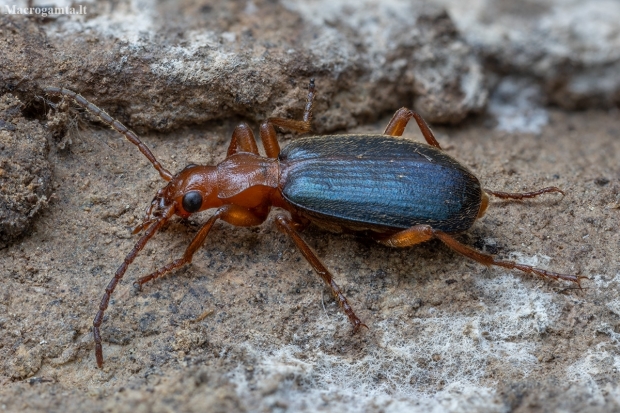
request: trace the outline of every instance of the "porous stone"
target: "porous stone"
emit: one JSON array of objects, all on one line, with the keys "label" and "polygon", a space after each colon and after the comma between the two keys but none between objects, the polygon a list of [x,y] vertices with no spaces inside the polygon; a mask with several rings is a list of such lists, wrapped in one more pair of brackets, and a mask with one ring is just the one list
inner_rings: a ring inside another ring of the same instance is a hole
[{"label": "porous stone", "polygon": [[456,0],[432,0],[436,4],[446,7],[465,38],[484,57],[486,66],[503,76],[508,73],[537,79],[541,85],[547,101],[568,109],[574,109],[598,106],[609,107],[620,104],[620,2],[613,0],[543,0],[539,1],[485,0],[464,1]]},{"label": "porous stone", "polygon": [[33,86],[61,86],[75,90],[104,107],[132,127],[169,131],[183,125],[238,115],[258,121],[268,116],[298,116],[302,111],[308,80],[315,77],[320,94],[316,102],[314,127],[318,131],[335,130],[353,126],[404,106],[414,106],[431,122],[456,122],[484,107],[487,96],[482,67],[443,9],[402,0],[353,2],[317,0],[303,3],[262,1],[238,2],[215,1],[205,5],[199,2],[165,3],[144,0],[139,7],[128,1],[117,2],[114,7],[100,2],[87,3],[88,15],[58,18],[41,22],[21,16],[2,16],[2,29],[14,37],[13,42],[34,51],[24,56],[9,50],[2,63],[6,69],[0,73],[0,84],[11,85],[21,91]]},{"label": "porous stone", "polygon": [[47,132],[39,122],[25,119],[22,114],[23,103],[10,93],[0,97],[0,248],[3,248],[22,234],[28,229],[37,213],[46,206],[51,192],[51,168],[47,158],[48,148]]}]

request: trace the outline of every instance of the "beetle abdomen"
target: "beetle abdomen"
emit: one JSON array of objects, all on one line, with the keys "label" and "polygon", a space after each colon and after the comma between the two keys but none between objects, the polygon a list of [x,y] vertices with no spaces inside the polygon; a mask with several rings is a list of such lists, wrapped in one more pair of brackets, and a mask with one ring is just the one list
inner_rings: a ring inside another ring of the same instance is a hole
[{"label": "beetle abdomen", "polygon": [[306,216],[317,221],[336,222],[343,227],[353,229],[370,229],[381,231],[404,229],[420,224],[427,224],[448,233],[463,231],[471,227],[477,216],[481,201],[481,189],[478,179],[463,166],[440,150],[430,146],[400,138],[381,135],[338,135],[304,138],[293,141],[280,153],[281,175],[280,186],[284,198]]}]

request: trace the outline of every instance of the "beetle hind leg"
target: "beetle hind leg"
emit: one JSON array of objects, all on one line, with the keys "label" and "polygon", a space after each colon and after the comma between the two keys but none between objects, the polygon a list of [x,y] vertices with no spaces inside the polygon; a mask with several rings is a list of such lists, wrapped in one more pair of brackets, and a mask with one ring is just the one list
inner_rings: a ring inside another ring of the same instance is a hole
[{"label": "beetle hind leg", "polygon": [[580,286],[581,279],[586,279],[587,277],[581,276],[562,274],[511,261],[498,260],[494,256],[481,252],[461,243],[451,236],[439,230],[433,230],[434,236],[439,239],[445,244],[453,250],[484,265],[489,266],[494,265],[509,269],[516,269],[529,274],[535,274],[545,278],[549,278],[555,280],[563,280],[577,283]]},{"label": "beetle hind leg", "polygon": [[453,237],[442,231],[434,229],[428,225],[418,225],[402,231],[401,231],[386,237],[382,237],[377,239],[382,244],[394,247],[405,247],[410,246],[435,238],[440,240],[451,249],[469,258],[487,266],[493,265],[510,269],[516,269],[529,274],[535,274],[545,278],[557,280],[563,280],[577,283],[580,286],[581,279],[586,279],[588,277],[562,274],[511,261],[498,260],[493,256],[479,251],[459,242]]}]

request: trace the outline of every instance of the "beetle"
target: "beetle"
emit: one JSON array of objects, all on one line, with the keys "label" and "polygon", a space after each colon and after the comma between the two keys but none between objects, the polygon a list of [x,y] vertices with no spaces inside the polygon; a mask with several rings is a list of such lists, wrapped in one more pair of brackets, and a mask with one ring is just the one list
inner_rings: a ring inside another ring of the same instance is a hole
[{"label": "beetle", "polygon": [[[144,219],[132,233],[144,232],[118,269],[106,288],[93,323],[96,362],[100,369],[104,364],[100,328],[112,294],[129,266],[151,238],[174,215],[186,218],[200,211],[214,209],[213,214],[201,227],[181,257],[136,281],[137,288],[190,262],[195,252],[204,242],[216,221],[222,220],[236,226],[250,227],[263,224],[273,207],[280,209],[274,220],[277,227],[287,234],[317,274],[321,277],[352,324],[355,332],[366,326],[357,316],[330,272],[298,233],[311,223],[333,232],[352,232],[371,238],[389,247],[407,247],[433,239],[439,239],[452,250],[487,266],[494,265],[554,279],[579,283],[583,276],[561,274],[519,263],[501,260],[459,242],[452,235],[469,229],[487,210],[490,195],[506,199],[532,198],[545,193],[563,193],[557,186],[524,193],[509,193],[483,189],[477,177],[464,166],[442,151],[430,128],[419,114],[406,108],[398,109],[382,134],[361,134],[314,136],[295,139],[281,152],[277,139],[275,126],[301,133],[310,132],[315,86],[313,78],[309,84],[302,121],[273,117],[260,124],[259,133],[266,156],[261,156],[252,130],[244,122],[234,129],[225,160],[216,165],[189,165],[174,175],[164,168],[134,132],[77,93],[59,87],[45,87],[46,94],[69,98],[123,135],[140,150],[167,183],[155,196],[146,211]],[[405,140],[401,136],[410,119],[415,119],[427,144]]]}]

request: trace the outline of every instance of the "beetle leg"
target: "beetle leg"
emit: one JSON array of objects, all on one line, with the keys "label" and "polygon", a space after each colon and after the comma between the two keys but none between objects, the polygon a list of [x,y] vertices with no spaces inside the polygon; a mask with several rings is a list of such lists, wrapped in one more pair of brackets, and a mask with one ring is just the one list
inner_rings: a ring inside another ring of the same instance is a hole
[{"label": "beetle leg", "polygon": [[267,122],[272,124],[295,132],[303,133],[310,132],[311,128],[310,122],[289,119],[283,118],[268,118]]},{"label": "beetle leg", "polygon": [[310,225],[311,221],[304,217],[293,212],[292,214],[291,212],[291,223],[294,229],[298,232],[302,231]]},{"label": "beetle leg", "polygon": [[483,253],[463,244],[459,242],[451,236],[439,230],[433,230],[435,237],[439,239],[445,244],[455,251],[487,266],[492,265],[498,266],[510,269],[516,269],[529,274],[533,273],[542,277],[550,278],[556,280],[562,280],[574,282],[580,286],[581,279],[588,279],[584,276],[567,275],[549,271],[523,264],[521,264],[511,261],[506,261],[498,260],[491,255]]},{"label": "beetle leg", "polygon": [[526,198],[533,198],[542,194],[547,193],[554,192],[558,192],[565,196],[565,194],[563,191],[556,187],[547,187],[536,191],[520,193],[511,193],[495,191],[491,191],[487,189],[484,190],[486,193],[502,199],[516,199],[518,200]]},{"label": "beetle leg", "polygon": [[233,132],[230,144],[227,153],[227,157],[232,155],[238,152],[247,152],[259,155],[258,149],[254,135],[252,131],[246,123],[242,123],[237,126]]},{"label": "beetle leg", "polygon": [[201,228],[185,251],[183,257],[177,259],[154,272],[146,276],[139,278],[134,284],[139,290],[146,283],[162,276],[173,270],[191,262],[193,256],[196,251],[204,242],[212,227],[217,220],[221,219],[233,225],[246,227],[260,225],[266,218],[268,210],[264,211],[252,210],[232,204],[219,207],[214,214],[209,219]]},{"label": "beetle leg", "polygon": [[280,152],[280,147],[277,138],[276,132],[273,124],[268,121],[264,121],[260,126],[259,132],[262,143],[265,150],[266,157],[274,159],[277,158]]},{"label": "beetle leg", "polygon": [[396,136],[402,136],[405,128],[411,118],[415,119],[427,143],[441,150],[441,147],[428,125],[421,116],[416,112],[403,107],[396,112],[388,124],[384,132],[385,135]]},{"label": "beetle leg", "polygon": [[305,109],[304,108],[303,120],[300,121],[276,117],[272,118],[268,118],[267,122],[277,126],[301,133],[308,132],[311,130],[311,125],[313,104],[316,90],[315,87],[314,79],[311,79],[309,83]]},{"label": "beetle leg", "polygon": [[384,245],[392,247],[406,247],[418,244],[429,240],[433,238],[433,232],[431,227],[426,225],[418,225],[396,233],[386,237],[378,236],[375,237],[378,242]]},{"label": "beetle leg", "polygon": [[432,238],[437,238],[453,250],[467,257],[487,266],[493,265],[511,269],[517,269],[526,273],[532,273],[544,277],[556,280],[560,279],[577,283],[579,286],[581,279],[588,278],[583,276],[568,275],[557,273],[518,263],[511,261],[505,261],[499,260],[492,256],[474,249],[461,243],[451,236],[442,231],[434,229],[428,225],[418,225],[411,228],[396,233],[390,236],[377,239],[379,242],[389,246],[400,247],[405,247],[417,244],[428,240]]},{"label": "beetle leg", "polygon": [[368,328],[355,314],[339,286],[334,281],[332,275],[329,271],[322,263],[304,240],[300,236],[295,229],[295,223],[289,218],[283,215],[278,215],[275,219],[278,228],[289,235],[304,257],[310,264],[315,271],[323,280],[331,290],[334,297],[347,316],[354,327],[354,332],[356,332],[362,327]]}]

